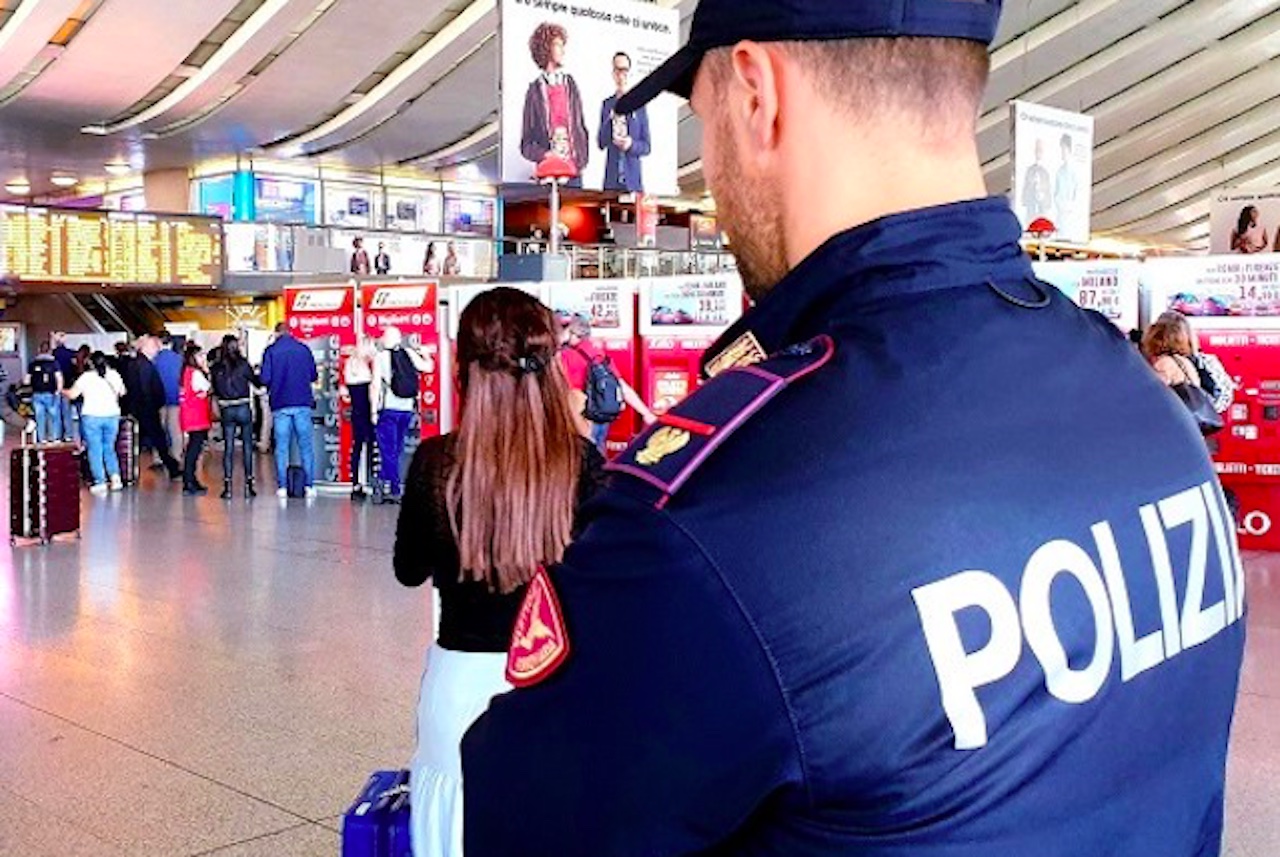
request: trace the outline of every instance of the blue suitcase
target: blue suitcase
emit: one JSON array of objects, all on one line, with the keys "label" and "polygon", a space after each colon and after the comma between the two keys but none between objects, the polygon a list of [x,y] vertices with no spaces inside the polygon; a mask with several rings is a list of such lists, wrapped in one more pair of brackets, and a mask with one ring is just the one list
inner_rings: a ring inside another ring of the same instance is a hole
[{"label": "blue suitcase", "polygon": [[410,811],[409,798],[409,771],[379,771],[372,775],[344,817],[342,836],[342,857],[412,857],[409,828]]}]

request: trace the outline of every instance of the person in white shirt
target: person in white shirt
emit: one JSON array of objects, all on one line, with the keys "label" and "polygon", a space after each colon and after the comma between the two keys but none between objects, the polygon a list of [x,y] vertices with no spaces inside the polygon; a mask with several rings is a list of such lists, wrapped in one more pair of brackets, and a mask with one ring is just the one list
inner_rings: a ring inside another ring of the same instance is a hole
[{"label": "person in white shirt", "polygon": [[[375,358],[372,388],[372,421],[376,428],[377,440],[381,461],[379,493],[383,503],[399,503],[402,493],[402,482],[400,460],[413,416],[417,410],[421,375],[434,373],[434,361],[415,346],[405,346],[401,331],[393,326],[383,330],[382,349]],[[401,384],[397,384],[397,363],[400,367]],[[407,383],[410,373],[413,381],[411,394]],[[396,387],[404,385],[397,393]]]},{"label": "person in white shirt", "polygon": [[121,490],[123,485],[116,445],[121,417],[120,400],[125,395],[125,386],[119,374],[108,366],[106,355],[99,351],[90,356],[91,370],[81,374],[70,389],[63,391],[63,396],[72,401],[82,398],[81,423],[83,438],[86,444],[93,481],[91,492],[98,495]]},{"label": "person in white shirt", "polygon": [[364,500],[367,496],[362,478],[362,463],[367,455],[367,472],[370,483],[374,480],[374,448],[375,438],[370,390],[374,375],[374,362],[377,355],[377,350],[373,340],[363,336],[356,348],[344,364],[343,375],[344,394],[351,404],[352,447],[350,461],[351,480],[353,485],[352,500],[357,501]]}]

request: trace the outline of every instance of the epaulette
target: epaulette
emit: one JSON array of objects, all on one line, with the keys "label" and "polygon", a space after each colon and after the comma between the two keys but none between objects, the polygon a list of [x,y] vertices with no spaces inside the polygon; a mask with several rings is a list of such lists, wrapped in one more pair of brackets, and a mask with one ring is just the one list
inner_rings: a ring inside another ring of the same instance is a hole
[{"label": "epaulette", "polygon": [[628,449],[607,466],[607,470],[637,479],[660,492],[654,506],[663,509],[698,469],[738,430],[786,388],[816,372],[831,361],[835,352],[835,342],[828,336],[822,336],[808,342],[788,348],[757,364],[730,369],[721,373],[662,416],[633,442]]}]

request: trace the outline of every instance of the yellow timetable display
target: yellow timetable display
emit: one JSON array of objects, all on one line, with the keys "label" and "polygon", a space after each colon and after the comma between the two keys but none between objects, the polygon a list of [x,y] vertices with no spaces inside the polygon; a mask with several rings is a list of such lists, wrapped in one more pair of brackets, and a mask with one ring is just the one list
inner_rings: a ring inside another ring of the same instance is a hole
[{"label": "yellow timetable display", "polygon": [[173,215],[0,205],[0,276],[39,283],[109,284],[131,286],[219,287],[223,282],[224,266],[223,227],[220,219],[191,215]]}]

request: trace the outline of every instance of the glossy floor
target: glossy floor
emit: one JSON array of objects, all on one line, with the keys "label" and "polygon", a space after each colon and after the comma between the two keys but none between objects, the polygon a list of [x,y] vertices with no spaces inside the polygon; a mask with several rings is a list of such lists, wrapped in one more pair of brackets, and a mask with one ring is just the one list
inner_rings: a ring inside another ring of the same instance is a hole
[{"label": "glossy floor", "polygon": [[[85,495],[83,538],[46,547],[0,548],[0,855],[71,857],[75,855],[337,855],[339,816],[369,771],[405,763],[412,749],[412,711],[431,622],[429,597],[399,587],[389,569],[395,509],[354,507],[343,498],[284,503],[267,494],[253,503],[183,498],[177,488],[147,477],[141,490],[99,499]],[[1249,556],[1252,609],[1248,656],[1230,769],[1228,853],[1232,857],[1275,857],[1280,841],[1280,556]],[[6,473],[0,476],[0,496],[7,497]]]}]

